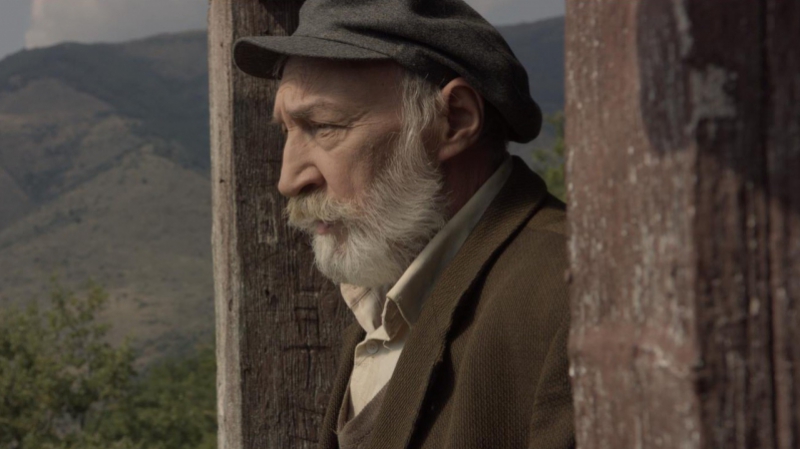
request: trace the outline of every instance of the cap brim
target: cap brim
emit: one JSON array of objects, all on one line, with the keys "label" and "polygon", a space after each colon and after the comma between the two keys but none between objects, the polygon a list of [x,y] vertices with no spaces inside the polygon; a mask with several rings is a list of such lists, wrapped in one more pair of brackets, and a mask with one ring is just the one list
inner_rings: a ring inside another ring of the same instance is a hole
[{"label": "cap brim", "polygon": [[349,44],[325,39],[294,35],[296,36],[258,36],[241,38],[235,43],[233,53],[235,63],[238,68],[247,74],[258,77],[274,79],[279,75],[275,69],[276,63],[284,56],[297,56],[349,60],[386,60],[391,58],[384,54]]}]

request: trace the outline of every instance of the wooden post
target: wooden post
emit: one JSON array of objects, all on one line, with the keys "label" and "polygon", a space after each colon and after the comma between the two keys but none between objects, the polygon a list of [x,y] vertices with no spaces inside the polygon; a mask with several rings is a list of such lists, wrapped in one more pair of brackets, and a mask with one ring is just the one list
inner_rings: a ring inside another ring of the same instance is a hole
[{"label": "wooden post", "polygon": [[330,381],[334,375],[341,331],[350,318],[333,285],[324,280],[313,267],[313,258],[306,238],[288,229],[282,216],[284,201],[277,191],[283,142],[281,133],[268,126],[277,83],[249,77],[235,69],[232,59],[232,43],[240,36],[261,34],[287,35],[297,26],[300,1],[278,0],[266,2],[266,6],[255,0],[210,0],[209,45],[212,164],[213,224],[212,242],[214,262],[218,375],[219,449],[309,448],[315,446],[317,430],[327,403]]},{"label": "wooden post", "polygon": [[800,175],[800,53],[800,4],[793,0],[568,0],[566,29],[566,132],[573,323],[570,342],[578,448],[800,448]]}]

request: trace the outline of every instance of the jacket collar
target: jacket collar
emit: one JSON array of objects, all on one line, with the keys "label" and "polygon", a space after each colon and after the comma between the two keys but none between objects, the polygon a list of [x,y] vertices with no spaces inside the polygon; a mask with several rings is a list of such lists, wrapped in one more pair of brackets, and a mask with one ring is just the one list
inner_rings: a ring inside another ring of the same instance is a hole
[{"label": "jacket collar", "polygon": [[344,330],[342,337],[342,347],[338,362],[338,369],[331,389],[327,407],[320,430],[319,439],[319,449],[338,449],[338,440],[336,434],[336,429],[339,407],[342,404],[349,381],[354,361],[354,350],[358,343],[364,338],[365,332],[357,322],[354,322]]},{"label": "jacket collar", "polygon": [[[459,303],[481,277],[508,240],[517,233],[537,210],[547,195],[546,187],[543,181],[527,167],[521,159],[514,157],[511,175],[452,261],[443,271],[420,313],[414,331],[410,333],[392,378],[388,385],[384,404],[378,417],[372,434],[381,436],[372,440],[370,448],[405,448],[411,439],[426,393],[438,363],[442,361],[454,313]],[[352,365],[352,361],[347,367],[348,373]]]}]

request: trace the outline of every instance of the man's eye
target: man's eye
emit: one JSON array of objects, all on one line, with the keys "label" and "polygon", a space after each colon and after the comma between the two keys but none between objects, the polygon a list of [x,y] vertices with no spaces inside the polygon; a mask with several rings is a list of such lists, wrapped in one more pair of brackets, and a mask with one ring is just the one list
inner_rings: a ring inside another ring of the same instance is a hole
[{"label": "man's eye", "polygon": [[333,124],[325,123],[309,123],[308,127],[311,134],[326,136],[334,133],[344,128],[343,126]]},{"label": "man's eye", "polygon": [[310,123],[310,128],[314,130],[320,130],[333,129],[338,128],[338,126],[330,124],[320,123],[312,123],[311,125]]}]

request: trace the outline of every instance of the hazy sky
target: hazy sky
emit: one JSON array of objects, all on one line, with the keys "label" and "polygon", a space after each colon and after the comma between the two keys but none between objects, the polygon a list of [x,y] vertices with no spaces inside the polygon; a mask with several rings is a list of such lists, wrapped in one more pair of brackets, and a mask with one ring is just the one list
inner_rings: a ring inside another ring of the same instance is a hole
[{"label": "hazy sky", "polygon": [[[205,27],[208,0],[0,0],[0,58],[26,47],[46,46],[65,41],[91,42],[128,40],[165,32],[174,32]],[[498,25],[533,21],[564,14],[564,0],[465,0],[493,23]]]}]

